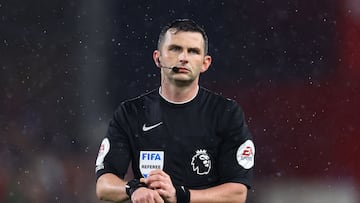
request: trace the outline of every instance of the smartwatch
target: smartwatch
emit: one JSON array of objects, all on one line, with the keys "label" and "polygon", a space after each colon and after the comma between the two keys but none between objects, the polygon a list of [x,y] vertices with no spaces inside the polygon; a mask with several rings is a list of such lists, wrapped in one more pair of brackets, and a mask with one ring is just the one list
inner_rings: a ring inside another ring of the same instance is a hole
[{"label": "smartwatch", "polygon": [[136,190],[141,187],[146,187],[148,186],[144,183],[139,181],[141,180],[138,179],[133,179],[126,183],[125,187],[127,195],[131,198],[131,196],[135,190]]}]

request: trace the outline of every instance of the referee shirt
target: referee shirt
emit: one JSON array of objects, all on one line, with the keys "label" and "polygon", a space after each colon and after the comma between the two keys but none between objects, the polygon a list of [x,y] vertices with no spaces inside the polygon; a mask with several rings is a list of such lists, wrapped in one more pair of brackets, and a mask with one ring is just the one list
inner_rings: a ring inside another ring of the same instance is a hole
[{"label": "referee shirt", "polygon": [[234,100],[227,99],[200,86],[196,96],[191,100],[185,103],[172,103],[163,98],[157,89],[133,99],[122,102],[116,111],[110,123],[105,137],[102,142],[96,162],[96,177],[106,173],[112,173],[123,179],[131,160],[134,178],[146,177],[149,170],[156,169],[163,169],[171,178],[174,185],[183,185],[191,189],[202,189],[228,182],[242,183],[250,189],[251,183],[252,170],[254,163],[255,148],[244,118],[244,113]]}]

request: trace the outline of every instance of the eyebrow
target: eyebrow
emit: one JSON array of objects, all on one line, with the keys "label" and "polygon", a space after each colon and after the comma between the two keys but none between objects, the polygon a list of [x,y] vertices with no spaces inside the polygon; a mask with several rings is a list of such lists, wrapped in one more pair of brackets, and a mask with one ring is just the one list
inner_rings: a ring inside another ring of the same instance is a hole
[{"label": "eyebrow", "polygon": [[182,49],[182,47],[178,45],[174,44],[172,44],[168,46],[168,49],[178,48]]},{"label": "eyebrow", "polygon": [[[201,53],[201,49],[197,47],[191,47],[186,49],[189,51],[194,51],[198,53]],[[170,44],[172,45],[169,45],[168,49],[179,48],[179,49],[183,49],[183,47],[175,44]]]}]

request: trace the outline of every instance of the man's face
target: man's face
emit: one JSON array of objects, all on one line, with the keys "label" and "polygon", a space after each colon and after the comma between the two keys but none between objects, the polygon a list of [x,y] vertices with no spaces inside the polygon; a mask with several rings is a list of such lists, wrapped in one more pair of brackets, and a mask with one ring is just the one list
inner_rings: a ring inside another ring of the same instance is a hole
[{"label": "man's face", "polygon": [[170,29],[166,33],[160,48],[161,49],[154,52],[155,57],[159,57],[159,61],[161,61],[161,66],[169,67],[173,67],[175,66],[179,68],[179,71],[175,73],[169,69],[162,69],[162,73],[166,80],[184,83],[190,83],[196,80],[197,81],[200,73],[206,71],[209,66],[211,62],[211,56],[205,56],[204,49],[204,40],[201,34],[196,32],[186,32],[182,31],[176,32]]}]

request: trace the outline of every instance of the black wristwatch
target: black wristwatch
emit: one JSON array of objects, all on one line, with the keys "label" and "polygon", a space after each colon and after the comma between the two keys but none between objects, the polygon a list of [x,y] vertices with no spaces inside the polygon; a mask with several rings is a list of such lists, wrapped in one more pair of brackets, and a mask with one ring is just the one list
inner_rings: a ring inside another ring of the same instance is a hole
[{"label": "black wristwatch", "polygon": [[138,179],[133,179],[126,183],[125,187],[127,195],[131,198],[131,196],[135,190],[136,190],[141,187],[146,187],[148,186],[144,183],[139,181],[141,180]]}]

